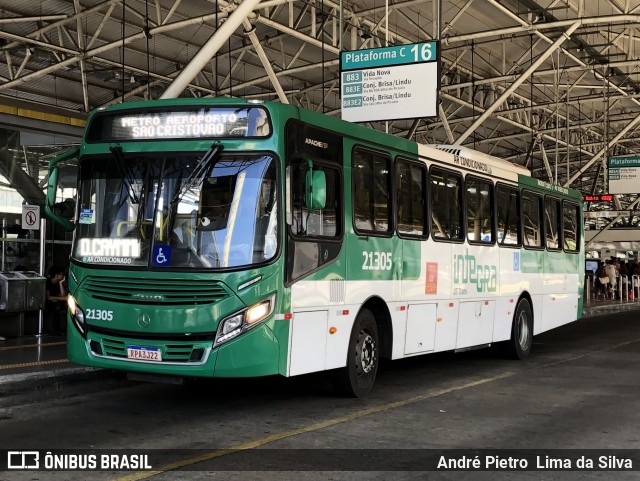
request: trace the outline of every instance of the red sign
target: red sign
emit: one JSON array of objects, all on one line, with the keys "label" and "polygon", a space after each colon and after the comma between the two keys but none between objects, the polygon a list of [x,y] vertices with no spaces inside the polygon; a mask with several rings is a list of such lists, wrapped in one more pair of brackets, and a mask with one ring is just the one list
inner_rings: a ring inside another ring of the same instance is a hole
[{"label": "red sign", "polygon": [[437,289],[438,267],[438,263],[432,262],[426,262],[426,275],[425,294],[437,294]]},{"label": "red sign", "polygon": [[601,194],[599,195],[583,195],[583,201],[589,202],[594,201],[612,201],[613,199],[613,195],[609,194]]}]

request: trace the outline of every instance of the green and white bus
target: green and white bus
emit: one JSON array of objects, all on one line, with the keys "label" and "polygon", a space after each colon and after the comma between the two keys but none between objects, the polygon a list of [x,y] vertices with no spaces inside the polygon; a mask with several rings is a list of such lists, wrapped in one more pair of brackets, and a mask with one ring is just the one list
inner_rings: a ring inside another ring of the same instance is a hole
[{"label": "green and white bus", "polygon": [[[156,375],[220,377],[291,376],[329,370],[339,391],[361,397],[371,390],[381,357],[393,359],[451,350],[462,350],[502,343],[516,359],[529,356],[533,336],[581,317],[584,256],[580,193],[531,178],[527,169],[503,160],[458,146],[423,145],[289,105],[267,102],[209,98],[161,100],[122,104],[92,112],[80,147],[51,161],[47,213],[74,231],[69,277],[68,356],[73,363]],[[78,159],[76,214],[72,224],[53,213],[61,162]]]}]

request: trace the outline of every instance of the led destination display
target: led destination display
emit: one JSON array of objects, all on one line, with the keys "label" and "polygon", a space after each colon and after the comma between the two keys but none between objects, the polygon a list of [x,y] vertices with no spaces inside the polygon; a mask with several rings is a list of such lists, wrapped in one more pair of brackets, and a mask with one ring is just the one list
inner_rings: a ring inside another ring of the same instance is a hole
[{"label": "led destination display", "polygon": [[158,140],[225,137],[268,137],[271,132],[267,111],[259,107],[237,108],[229,107],[199,108],[190,109],[140,112],[132,113],[127,111],[106,114],[97,114],[90,123],[86,137],[87,142],[123,141],[132,140]]}]

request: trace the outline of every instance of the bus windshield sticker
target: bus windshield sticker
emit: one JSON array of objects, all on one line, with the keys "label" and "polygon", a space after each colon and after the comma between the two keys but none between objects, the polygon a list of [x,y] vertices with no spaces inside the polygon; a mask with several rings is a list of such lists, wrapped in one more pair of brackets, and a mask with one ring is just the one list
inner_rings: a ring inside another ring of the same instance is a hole
[{"label": "bus windshield sticker", "polygon": [[165,267],[171,265],[171,257],[172,249],[170,245],[163,245],[155,244],[153,250],[152,265],[158,267]]},{"label": "bus windshield sticker", "polygon": [[81,209],[80,212],[79,219],[79,223],[82,224],[94,224],[95,222],[94,211],[93,209]]}]

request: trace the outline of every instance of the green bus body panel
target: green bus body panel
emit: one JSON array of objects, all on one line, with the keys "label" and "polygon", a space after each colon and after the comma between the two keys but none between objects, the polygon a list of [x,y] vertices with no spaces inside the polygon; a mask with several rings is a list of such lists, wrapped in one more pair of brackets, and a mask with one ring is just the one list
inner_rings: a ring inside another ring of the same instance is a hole
[{"label": "green bus body panel", "polygon": [[521,175],[518,175],[518,181],[521,187],[527,187],[532,188],[532,190],[546,194],[567,196],[577,201],[582,206],[582,195],[579,191],[546,182],[539,179]]},{"label": "green bus body panel", "polygon": [[287,352],[288,338],[285,337],[281,343],[270,328],[266,324],[261,324],[219,348],[214,376],[219,377],[248,377],[272,375],[282,373],[279,369],[279,361],[278,357],[280,350]]},{"label": "green bus body panel", "polygon": [[580,257],[578,253],[573,254],[561,252],[549,252],[541,250],[533,250],[521,249],[521,272],[535,274],[539,274],[542,266],[545,273],[569,273],[574,274],[579,273],[580,267]]},{"label": "green bus body panel", "polygon": [[[106,340],[111,343],[123,341],[124,351],[118,350],[115,355],[126,355],[126,345],[132,345],[161,348],[164,360],[170,361],[168,346],[185,346],[189,349],[210,349],[214,340],[190,341],[186,335],[183,340],[160,340],[161,336],[154,335],[215,333],[220,320],[277,292],[275,314],[289,307],[288,290],[282,291],[282,255],[279,261],[264,268],[225,273],[192,273],[161,271],[129,271],[89,268],[71,263],[70,292],[87,315],[89,309],[112,311],[113,320],[88,319],[89,329],[88,339],[100,342],[104,350]],[[86,344],[71,321],[68,322],[69,341],[68,345],[69,359],[79,364],[109,368],[157,372],[188,376],[256,376],[286,373],[289,321],[277,320],[274,315],[260,325],[213,350],[205,366],[188,365],[178,366],[162,363],[146,363],[128,362],[92,356],[87,349]],[[219,302],[196,305],[186,303],[180,306],[141,303],[134,300],[96,299],[87,289],[97,278],[104,283],[131,284],[131,292],[135,295],[158,294],[158,290],[145,292],[143,286],[169,279],[176,281],[175,291],[196,281],[218,282],[224,286],[226,294]],[[149,317],[150,325],[144,329],[138,327],[138,319],[143,313]],[[261,280],[239,291],[238,286],[260,276]],[[127,338],[127,332],[134,337]]]},{"label": "green bus body panel", "polygon": [[[218,348],[211,351],[205,363],[200,365],[185,362],[170,364],[163,362],[132,362],[111,357],[97,357],[90,352],[85,341],[75,327],[69,316],[67,324],[68,335],[67,344],[68,359],[73,363],[104,368],[151,373],[160,373],[178,376],[211,377],[250,377],[283,374],[279,364],[280,343],[267,322],[262,324]],[[211,347],[212,341],[181,342],[177,341],[164,341],[123,337],[117,337],[125,354],[127,346],[159,347],[165,361],[171,361],[170,350],[189,349],[206,349]],[[103,349],[108,350],[113,343],[114,336],[102,335],[90,332],[88,336],[88,340],[99,342]],[[281,349],[286,351],[286,345]]]}]

